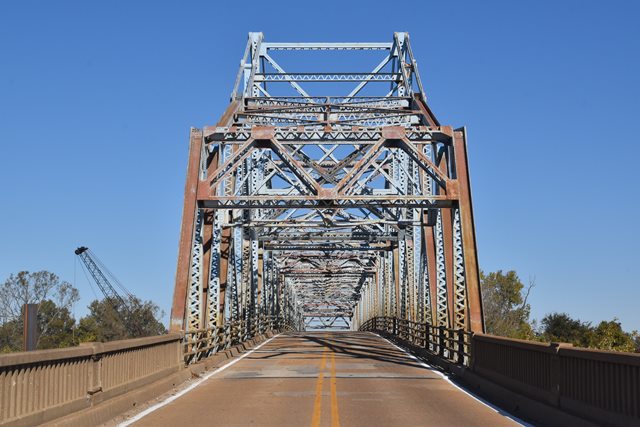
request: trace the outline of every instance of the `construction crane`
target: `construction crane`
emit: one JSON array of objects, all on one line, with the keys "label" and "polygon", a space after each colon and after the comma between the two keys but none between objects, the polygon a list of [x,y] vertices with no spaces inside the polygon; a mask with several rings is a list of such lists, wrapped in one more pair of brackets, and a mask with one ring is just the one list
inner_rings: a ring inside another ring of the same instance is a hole
[{"label": "construction crane", "polygon": [[[106,301],[111,305],[115,312],[120,318],[128,333],[132,333],[129,323],[132,312],[131,302],[135,298],[106,267],[99,259],[89,248],[83,246],[76,249],[75,253],[82,261],[86,268],[105,297]],[[117,286],[124,295],[117,291],[112,282]]]}]

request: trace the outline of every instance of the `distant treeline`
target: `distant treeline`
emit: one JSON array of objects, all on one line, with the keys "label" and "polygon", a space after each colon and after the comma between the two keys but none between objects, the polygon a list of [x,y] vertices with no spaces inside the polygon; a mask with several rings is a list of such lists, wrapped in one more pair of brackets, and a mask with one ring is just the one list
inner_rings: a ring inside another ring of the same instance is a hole
[{"label": "distant treeline", "polygon": [[530,321],[530,305],[527,298],[536,284],[532,282],[526,285],[521,281],[515,271],[509,271],[505,273],[499,271],[488,273],[481,272],[481,282],[486,333],[507,337],[550,342],[562,342],[571,343],[575,346],[597,349],[630,352],[640,352],[640,335],[637,331],[627,332],[623,330],[617,318],[607,321],[602,321],[596,325],[576,319],[565,313],[551,313],[544,316],[540,322]]},{"label": "distant treeline", "polygon": [[164,325],[158,320],[163,315],[158,306],[150,301],[141,301],[133,296],[127,301],[128,307],[125,311],[120,302],[106,299],[94,300],[89,306],[89,314],[76,321],[71,312],[72,307],[79,299],[79,291],[67,282],[61,281],[56,274],[46,271],[32,273],[23,271],[9,277],[0,287],[0,353],[23,351],[23,332],[24,328],[22,312],[24,304],[38,304],[38,334],[37,349],[44,349],[68,347],[77,345],[82,342],[95,341],[106,341],[162,334],[167,333]]}]

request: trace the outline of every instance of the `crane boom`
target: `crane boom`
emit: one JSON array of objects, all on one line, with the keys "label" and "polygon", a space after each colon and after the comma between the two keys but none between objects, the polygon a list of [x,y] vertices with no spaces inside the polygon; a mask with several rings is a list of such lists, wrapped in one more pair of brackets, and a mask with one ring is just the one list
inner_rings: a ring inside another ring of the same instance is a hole
[{"label": "crane boom", "polygon": [[[75,253],[82,261],[98,286],[104,295],[106,299],[111,300],[113,305],[115,302],[120,303],[122,308],[129,314],[131,312],[129,304],[117,291],[108,279],[104,273],[99,267],[92,252],[86,247],[83,246],[76,249]],[[122,317],[122,313],[116,309],[115,311]],[[123,317],[122,321],[126,321]]]}]

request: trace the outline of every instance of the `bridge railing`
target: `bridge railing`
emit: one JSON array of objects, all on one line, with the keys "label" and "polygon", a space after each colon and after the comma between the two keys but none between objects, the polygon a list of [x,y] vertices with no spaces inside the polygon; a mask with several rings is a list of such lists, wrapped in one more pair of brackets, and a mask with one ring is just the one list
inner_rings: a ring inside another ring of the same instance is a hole
[{"label": "bridge railing", "polygon": [[98,403],[140,388],[175,374],[181,377],[186,365],[213,355],[219,351],[241,344],[253,338],[275,332],[291,329],[283,317],[263,316],[251,322],[239,321],[230,323],[222,327],[190,332],[101,343],[84,343],[77,347],[0,355],[0,425],[17,426],[37,425],[93,406]]},{"label": "bridge railing", "polygon": [[478,379],[489,382],[511,392],[571,414],[606,425],[640,425],[640,354],[625,353],[577,348],[565,343],[546,343],[512,339],[483,334],[477,334],[389,317],[375,317],[362,324],[360,330],[377,332],[395,339],[402,345],[459,374],[464,379],[479,385]]},{"label": "bridge railing", "polygon": [[367,321],[360,326],[360,330],[377,332],[395,337],[404,343],[424,350],[442,359],[452,363],[468,366],[470,362],[470,350],[472,334],[462,329],[453,329],[440,326],[435,326],[422,322],[415,322],[405,319],[399,319],[392,317],[375,317]]},{"label": "bridge railing", "polygon": [[565,343],[542,343],[478,334],[473,337],[472,369],[479,375],[518,393],[585,418],[609,425],[640,425],[640,354],[627,353],[577,348]]},{"label": "bridge railing", "polygon": [[183,348],[184,360],[186,364],[194,363],[211,356],[219,352],[241,343],[253,337],[271,332],[275,332],[290,329],[288,324],[283,317],[273,316],[261,316],[253,321],[248,322],[244,320],[229,322],[223,326],[209,328],[189,331],[184,333]]},{"label": "bridge railing", "polygon": [[182,337],[180,333],[104,343],[85,343],[77,347],[0,355],[0,425],[36,425],[91,406],[96,403],[122,394],[132,389],[152,382],[181,369],[183,365],[180,345]]}]

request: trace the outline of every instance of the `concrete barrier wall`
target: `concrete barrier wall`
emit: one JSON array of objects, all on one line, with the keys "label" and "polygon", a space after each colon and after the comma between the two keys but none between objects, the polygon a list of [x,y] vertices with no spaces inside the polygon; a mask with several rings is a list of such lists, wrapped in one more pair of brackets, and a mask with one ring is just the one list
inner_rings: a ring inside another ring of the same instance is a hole
[{"label": "concrete barrier wall", "polygon": [[510,339],[488,335],[477,334],[472,337],[472,371],[477,374],[508,389],[576,415],[596,422],[603,425],[640,425],[640,354],[614,352],[575,348],[568,344],[549,344]]},{"label": "concrete barrier wall", "polygon": [[[469,339],[470,349],[469,357],[459,350],[467,346],[467,336],[462,340],[450,339],[456,336],[456,331],[391,318],[379,317],[370,319],[361,325],[360,330],[374,331],[393,339],[399,344],[432,363],[453,373],[472,389],[517,415],[548,425],[640,425],[640,354],[594,350],[574,347],[566,343],[546,343],[506,338],[484,334],[472,334]],[[437,335],[428,332],[436,329]]]},{"label": "concrete barrier wall", "polygon": [[180,333],[104,343],[86,343],[78,347],[0,355],[0,424],[15,426],[39,424],[91,406],[95,404],[152,382],[184,367]]}]

